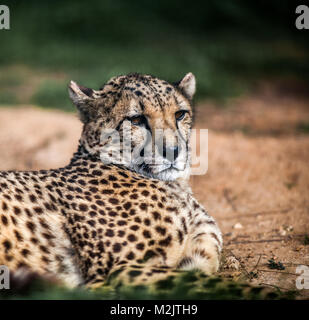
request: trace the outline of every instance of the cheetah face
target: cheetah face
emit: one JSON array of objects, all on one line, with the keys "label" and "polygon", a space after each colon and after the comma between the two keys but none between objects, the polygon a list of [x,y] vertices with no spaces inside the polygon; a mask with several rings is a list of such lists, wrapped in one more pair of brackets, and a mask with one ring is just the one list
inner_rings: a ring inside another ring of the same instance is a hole
[{"label": "cheetah face", "polygon": [[120,164],[145,176],[157,179],[170,181],[180,178],[188,178],[190,173],[190,165],[189,142],[192,123],[192,110],[191,103],[195,90],[195,76],[189,72],[181,81],[172,85],[167,82],[148,75],[133,74],[113,78],[99,90],[94,90],[83,87],[71,82],[69,89],[70,96],[80,112],[81,119],[84,123],[84,127],[81,142],[89,153],[99,155],[104,163]]}]

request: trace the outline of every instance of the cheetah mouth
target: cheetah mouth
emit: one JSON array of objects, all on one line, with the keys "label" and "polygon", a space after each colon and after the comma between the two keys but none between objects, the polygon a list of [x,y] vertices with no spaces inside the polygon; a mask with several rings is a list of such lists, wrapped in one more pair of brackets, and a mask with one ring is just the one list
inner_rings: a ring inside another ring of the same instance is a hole
[{"label": "cheetah mouth", "polygon": [[188,175],[190,170],[188,170],[190,166],[189,165],[189,158],[187,154],[182,153],[177,159],[173,160],[168,159],[159,157],[148,156],[140,157],[133,158],[131,164],[135,171],[147,177],[162,180],[167,180],[172,181],[180,177],[184,177]]},{"label": "cheetah mouth", "polygon": [[173,163],[151,164],[148,164],[144,162],[139,166],[139,171],[149,176],[155,177],[158,175],[168,173],[176,173],[184,171],[186,167],[185,163],[181,165]]}]

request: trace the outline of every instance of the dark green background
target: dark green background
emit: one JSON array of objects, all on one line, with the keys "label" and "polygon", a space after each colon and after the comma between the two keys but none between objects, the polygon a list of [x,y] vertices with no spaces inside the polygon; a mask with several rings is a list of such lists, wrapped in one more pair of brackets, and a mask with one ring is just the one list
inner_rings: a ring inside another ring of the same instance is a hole
[{"label": "dark green background", "polygon": [[296,2],[284,0],[279,1],[217,0],[194,1],[156,0],[149,1],[125,0],[94,0],[90,1],[68,0],[43,1],[39,0],[12,0],[1,2],[8,5],[11,11],[11,31],[0,30],[0,105],[31,103],[46,107],[55,107],[71,111],[72,106],[67,96],[66,85],[70,79],[78,80],[82,85],[98,88],[112,76],[133,72],[149,73],[171,81],[179,80],[184,74],[190,71],[196,75],[198,82],[198,99],[205,98],[222,99],[252,90],[260,80],[270,79],[274,81],[284,78],[307,81],[309,77],[308,51],[309,41],[309,30],[298,31],[295,27],[295,15]]}]

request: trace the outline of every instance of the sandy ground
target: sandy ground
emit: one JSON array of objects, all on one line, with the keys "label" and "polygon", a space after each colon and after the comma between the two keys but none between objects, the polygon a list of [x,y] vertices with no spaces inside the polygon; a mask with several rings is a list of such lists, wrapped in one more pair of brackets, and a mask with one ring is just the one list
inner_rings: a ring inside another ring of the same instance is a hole
[{"label": "sandy ground", "polygon": [[[304,122],[309,123],[309,101],[306,97],[296,100],[288,95],[271,94],[264,90],[263,94],[231,100],[225,106],[220,108],[208,102],[196,106],[196,128],[209,128],[209,157],[208,172],[202,176],[192,176],[191,183],[197,198],[218,221],[224,236],[225,248],[222,261],[221,273],[228,277],[276,287],[281,290],[296,290],[300,299],[309,298],[309,290],[297,290],[295,286],[297,276],[295,268],[299,265],[309,266],[309,245],[305,241],[305,235],[309,233],[309,134],[301,133],[298,125]],[[67,164],[72,154],[76,149],[81,129],[77,116],[56,111],[45,111],[29,106],[25,106],[18,108],[0,108],[0,170],[16,169],[21,170],[55,168]],[[269,258],[284,265],[284,270],[270,269],[268,265]]]}]

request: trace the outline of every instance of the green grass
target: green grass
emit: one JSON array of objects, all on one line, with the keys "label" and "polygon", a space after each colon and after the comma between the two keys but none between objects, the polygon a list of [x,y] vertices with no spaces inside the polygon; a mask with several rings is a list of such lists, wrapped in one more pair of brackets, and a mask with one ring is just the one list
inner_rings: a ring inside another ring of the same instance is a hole
[{"label": "green grass", "polygon": [[69,289],[38,279],[34,280],[15,291],[9,290],[4,290],[0,291],[0,299],[40,299],[55,300],[68,299],[77,300],[81,299],[85,300],[89,299],[118,300],[128,299],[141,300],[146,299],[205,300],[245,300],[276,299],[294,299],[296,293],[292,291],[283,292],[278,289],[272,289],[265,287],[256,287],[243,283],[231,281],[217,277],[208,277],[197,271],[182,272],[178,277],[173,278],[171,277],[158,281],[152,285],[136,285],[108,284],[101,287],[93,291],[80,288],[78,289]]},{"label": "green grass", "polygon": [[274,259],[270,259],[269,258],[268,263],[267,265],[269,269],[284,270],[285,270],[285,268],[281,262],[280,261],[276,262]]}]

